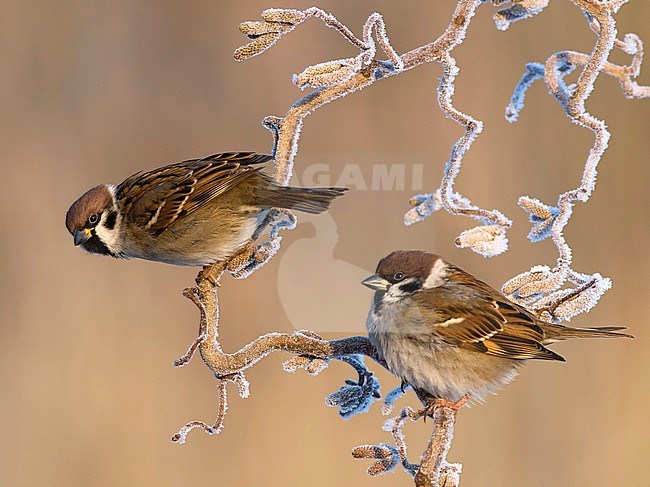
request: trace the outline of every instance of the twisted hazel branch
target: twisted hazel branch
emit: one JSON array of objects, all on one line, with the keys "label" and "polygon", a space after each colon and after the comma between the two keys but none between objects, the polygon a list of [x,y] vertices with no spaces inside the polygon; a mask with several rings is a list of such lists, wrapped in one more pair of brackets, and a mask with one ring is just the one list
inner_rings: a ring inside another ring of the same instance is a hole
[{"label": "twisted hazel branch", "polygon": [[[457,69],[449,53],[464,39],[471,20],[482,0],[460,0],[445,32],[435,41],[400,55],[394,50],[387,35],[384,21],[380,14],[374,12],[363,25],[361,40],[333,16],[315,7],[303,11],[288,9],[273,9],[262,12],[263,22],[245,22],[239,27],[252,41],[237,49],[234,55],[237,60],[244,60],[262,53],[298,25],[309,18],[318,18],[361,51],[356,57],[330,61],[310,66],[292,79],[301,88],[311,87],[316,89],[296,102],[284,117],[266,117],[264,124],[274,134],[275,156],[274,177],[282,184],[287,184],[292,174],[301,130],[305,118],[315,110],[330,102],[371,85],[380,80],[432,61],[443,62],[444,71],[439,88],[439,104],[446,115],[465,127],[465,133],[452,148],[440,189],[432,194],[415,196],[410,202],[413,207],[405,216],[405,223],[409,225],[421,221],[439,208],[443,208],[452,214],[473,217],[486,225],[463,232],[456,241],[457,245],[469,248],[486,256],[495,255],[507,249],[506,231],[511,225],[510,220],[496,210],[488,211],[471,205],[469,201],[453,191],[453,185],[461,166],[462,158],[483,126],[479,121],[455,109],[451,103]],[[388,60],[376,60],[377,44]]]},{"label": "twisted hazel branch", "polygon": [[225,417],[228,408],[226,382],[233,382],[237,385],[239,396],[246,399],[249,395],[249,384],[242,373],[237,373],[229,376],[225,376],[218,380],[219,403],[217,416],[214,423],[210,425],[200,420],[191,421],[182,426],[178,432],[172,436],[171,440],[175,443],[181,444],[185,443],[187,436],[192,429],[199,428],[210,435],[219,435],[223,428]]},{"label": "twisted hazel branch", "polygon": [[[573,316],[590,310],[611,286],[611,281],[597,273],[591,275],[579,273],[572,269],[572,252],[562,232],[571,217],[574,201],[586,202],[594,190],[597,176],[597,167],[607,147],[610,135],[604,122],[593,117],[585,108],[585,102],[593,89],[595,81],[601,71],[618,79],[626,98],[642,98],[650,96],[650,88],[637,85],[633,79],[639,75],[643,56],[643,44],[636,34],[627,34],[623,40],[617,40],[613,15],[626,1],[597,2],[592,0],[571,0],[584,11],[590,27],[597,35],[596,45],[590,55],[569,51],[560,52],[551,56],[544,65],[533,63],[526,65],[526,72],[515,89],[506,113],[507,121],[515,122],[523,105],[526,91],[535,80],[544,77],[549,90],[573,122],[592,131],[595,137],[594,144],[586,161],[580,185],[576,188],[560,195],[556,206],[547,205],[534,198],[523,196],[519,199],[519,205],[528,213],[533,226],[528,238],[534,242],[551,237],[558,250],[559,256],[555,268],[536,266],[506,282],[502,289],[511,299],[536,311],[538,315],[550,321],[569,321]],[[633,56],[630,66],[619,66],[607,61],[610,53],[614,46]],[[583,67],[575,85],[568,87],[563,79],[578,66]],[[561,289],[568,280],[575,288]]]},{"label": "twisted hazel branch", "polygon": [[[198,307],[200,314],[198,337],[183,356],[174,362],[175,367],[187,365],[198,349],[204,362],[219,380],[219,407],[216,421],[211,425],[198,421],[192,421],[183,426],[172,438],[174,442],[183,443],[188,433],[195,428],[200,428],[209,434],[218,434],[222,428],[227,406],[226,382],[236,382],[241,398],[249,397],[249,387],[242,372],[273,352],[282,351],[298,354],[283,365],[285,371],[294,372],[299,368],[305,368],[311,375],[316,375],[327,367],[329,360],[336,359],[350,364],[359,374],[359,381],[346,381],[347,386],[337,393],[330,395],[329,406],[340,406],[342,416],[347,417],[368,409],[373,400],[379,397],[379,384],[358,356],[366,355],[385,367],[385,363],[367,337],[352,337],[329,341],[321,339],[318,335],[305,330],[292,333],[269,333],[258,338],[235,353],[229,354],[224,353],[219,342],[219,325],[218,283],[222,275],[232,264],[232,259],[227,263],[223,263],[201,272],[197,278],[196,286],[186,289],[183,294]],[[236,258],[239,264],[243,259],[239,254]]]},{"label": "twisted hazel branch", "polygon": [[443,112],[450,118],[464,127],[464,133],[453,146],[450,157],[445,167],[440,191],[431,195],[419,195],[409,201],[415,208],[406,214],[405,221],[407,225],[420,221],[441,206],[451,214],[469,216],[487,224],[464,231],[455,241],[456,245],[462,248],[468,247],[485,256],[494,256],[507,250],[506,232],[513,223],[497,210],[487,211],[474,206],[465,198],[453,191],[453,186],[460,169],[463,156],[470,147],[477,135],[482,132],[482,123],[470,116],[456,109],[452,103],[455,77],[459,71],[453,57],[448,53],[444,53],[440,60],[443,66],[443,71],[437,91],[439,104]]},{"label": "twisted hazel branch", "polygon": [[219,405],[216,421],[211,425],[199,420],[191,421],[182,426],[177,433],[172,436],[170,441],[180,444],[184,444],[190,431],[196,428],[200,428],[208,434],[211,435],[219,434],[223,428],[225,416],[228,408],[227,401],[226,380],[219,380],[218,384],[219,398]]},{"label": "twisted hazel branch", "polygon": [[[433,412],[429,406],[417,411],[409,407],[402,409],[398,416],[385,422],[383,429],[391,433],[396,446],[384,443],[377,445],[362,445],[354,448],[352,452],[355,458],[372,459],[378,460],[368,468],[368,473],[373,476],[393,471],[400,463],[404,469],[414,480],[416,486],[436,486],[456,487],[460,484],[461,464],[448,464],[446,457],[451,445],[457,412],[457,408],[447,405],[443,401],[433,404]],[[410,463],[407,454],[407,445],[403,430],[407,419],[415,422],[430,415],[433,417],[434,426],[432,434],[419,464]]]},{"label": "twisted hazel branch", "polygon": [[435,426],[431,437],[423,455],[419,469],[415,477],[415,486],[420,487],[457,487],[460,483],[460,476],[462,469],[461,464],[449,464],[446,460],[446,456],[451,446],[456,418],[456,411],[447,407],[440,407],[434,409],[433,418]]},{"label": "twisted hazel branch", "polygon": [[218,326],[219,312],[217,290],[208,279],[199,278],[196,286],[185,290],[185,295],[196,304],[200,312],[200,333],[198,347],[193,345],[183,358],[176,361],[176,365],[185,365],[192,357],[192,351],[198,349],[204,361],[217,377],[221,378],[238,373],[252,366],[272,352],[281,351],[329,360],[351,355],[358,355],[362,354],[371,358],[381,365],[385,364],[366,337],[359,336],[330,341],[324,340],[311,332],[299,331],[292,333],[269,333],[261,336],[234,353],[228,354],[224,353],[218,340]]}]

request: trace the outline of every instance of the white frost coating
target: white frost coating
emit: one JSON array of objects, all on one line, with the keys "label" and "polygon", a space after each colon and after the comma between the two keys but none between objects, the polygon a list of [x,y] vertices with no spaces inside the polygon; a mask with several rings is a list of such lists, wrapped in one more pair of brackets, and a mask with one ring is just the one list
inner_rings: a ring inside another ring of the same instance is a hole
[{"label": "white frost coating", "polygon": [[232,380],[237,386],[239,396],[244,399],[250,397],[250,384],[242,371],[234,376]]},{"label": "white frost coating", "polygon": [[289,373],[295,373],[300,369],[306,367],[310,361],[309,357],[298,355],[296,355],[283,363],[282,366],[283,370]]},{"label": "white frost coating", "polygon": [[[380,397],[379,390],[380,392],[379,382],[370,374],[366,374],[363,381],[346,380],[344,385],[337,391],[326,396],[325,400],[325,404],[330,407],[338,407],[340,416],[344,419],[348,420],[356,414],[368,412],[372,403]],[[362,367],[366,368],[361,364]]]},{"label": "white frost coating", "polygon": [[375,459],[376,461],[367,469],[368,475],[373,476],[381,475],[385,473],[393,471],[400,462],[400,457],[399,453],[395,447],[386,443],[381,443],[378,445],[363,445],[353,448],[352,452],[353,458]]},{"label": "white frost coating", "polygon": [[579,294],[573,299],[568,300],[559,305],[555,310],[554,315],[559,321],[569,321],[578,314],[590,311],[596,305],[603,294],[612,287],[611,279],[602,277],[598,272],[592,276],[594,283]]},{"label": "white frost coating", "polygon": [[[306,68],[298,75],[293,75],[293,83],[302,89],[309,88],[321,88],[341,84],[347,81],[362,69],[368,67],[375,59],[377,52],[377,46],[372,35],[373,31],[376,33],[378,42],[382,50],[388,57],[392,65],[391,69],[397,72],[402,70],[404,65],[402,60],[390,44],[383,19],[379,13],[373,13],[366,21],[362,30],[362,40],[357,39],[352,32],[345,28],[344,35],[351,43],[360,49],[360,53],[354,57],[320,63]],[[314,7],[305,11],[306,18],[313,15],[324,21],[331,27],[339,29],[343,27],[332,15],[328,14]]]},{"label": "white frost coating", "polygon": [[[421,194],[413,196],[409,201],[409,205],[414,207],[405,214],[404,221],[405,225],[409,226],[413,224],[421,221],[432,214],[432,213],[441,209],[444,207],[442,199],[441,189],[439,187],[433,194]],[[467,209],[472,207],[470,200],[455,192],[449,197],[455,207]]]},{"label": "white frost coating", "polygon": [[320,88],[335,85],[349,80],[361,67],[361,60],[357,57],[325,62],[308,67],[301,73],[293,76],[292,80],[294,84],[303,90],[307,88]]},{"label": "white frost coating", "polygon": [[226,384],[231,379],[219,380],[219,404],[217,418],[214,424],[210,425],[199,420],[191,421],[182,426],[176,434],[172,438],[173,443],[184,444],[188,435],[193,429],[198,428],[203,429],[208,435],[219,435],[223,428],[225,416],[227,412],[228,408]]},{"label": "white frost coating", "polygon": [[273,239],[258,245],[256,250],[250,261],[244,264],[241,268],[232,270],[231,273],[235,279],[245,279],[254,272],[262,267],[279,251],[282,238],[281,236],[277,236]]},{"label": "white frost coating", "polygon": [[[503,291],[514,301],[542,314],[544,318],[553,321],[567,321],[577,314],[590,310],[611,286],[610,280],[596,273],[592,275],[575,272],[572,268],[572,251],[565,239],[563,231],[571,216],[575,201],[586,202],[594,190],[597,176],[597,167],[607,147],[610,136],[605,124],[585,111],[585,102],[594,88],[594,84],[601,70],[617,78],[627,98],[641,98],[650,96],[650,89],[638,86],[632,79],[638,75],[643,53],[643,48],[639,38],[633,34],[627,34],[622,42],[616,38],[616,28],[612,15],[625,1],[613,2],[604,2],[598,7],[591,6],[585,13],[590,27],[598,36],[593,52],[589,55],[568,51],[559,52],[551,56],[544,65],[533,63],[526,65],[526,72],[517,85],[506,112],[506,118],[511,122],[515,121],[522,107],[526,91],[536,79],[544,78],[551,92],[573,123],[591,130],[595,137],[594,144],[588,155],[579,187],[559,195],[557,206],[547,205],[536,199],[524,196],[519,199],[519,204],[528,214],[533,225],[528,238],[534,242],[551,237],[560,254],[555,268],[541,271],[535,268],[504,283]],[[614,46],[633,56],[630,66],[618,66],[606,61]],[[575,85],[567,86],[563,79],[578,66],[584,66]],[[521,3],[521,14],[533,7],[546,7],[547,0],[542,0],[535,6],[534,1]],[[513,5],[507,14],[515,16],[517,5]],[[563,288],[568,279],[576,288]],[[573,0],[576,5],[583,7],[581,1]]]},{"label": "white frost coating", "polygon": [[306,372],[312,376],[316,376],[328,367],[328,361],[318,358],[314,358],[305,368]]},{"label": "white frost coating", "polygon": [[405,471],[413,478],[419,469],[419,464],[411,464],[408,460],[406,439],[403,430],[406,419],[410,419],[415,422],[421,418],[426,414],[425,410],[416,411],[407,406],[406,408],[402,409],[396,417],[386,420],[381,428],[385,431],[390,432],[393,437],[401,463]]},{"label": "white frost coating", "polygon": [[[419,195],[411,199],[410,204],[416,207],[405,214],[405,224],[409,225],[421,221],[439,208],[445,208],[450,214],[468,216],[487,224],[484,231],[473,229],[463,232],[456,240],[456,244],[461,247],[468,247],[485,257],[497,255],[507,250],[507,240],[506,233],[512,224],[510,220],[497,210],[488,211],[471,205],[469,200],[454,192],[453,187],[457,176],[460,170],[463,157],[483,128],[482,122],[458,110],[453,106],[452,99],[455,89],[454,80],[459,71],[453,57],[448,53],[444,53],[440,60],[443,66],[443,71],[437,91],[439,104],[444,114],[464,127],[465,131],[452,147],[450,155],[445,167],[440,187],[436,192],[430,195]],[[498,229],[487,229],[487,227],[498,227]]]}]

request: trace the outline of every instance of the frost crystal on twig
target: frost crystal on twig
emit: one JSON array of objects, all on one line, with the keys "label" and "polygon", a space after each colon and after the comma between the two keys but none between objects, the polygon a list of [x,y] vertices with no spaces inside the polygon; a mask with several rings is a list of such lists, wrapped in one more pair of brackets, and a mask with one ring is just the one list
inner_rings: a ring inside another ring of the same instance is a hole
[{"label": "frost crystal on twig", "polygon": [[412,209],[405,216],[406,225],[420,221],[439,208],[445,208],[450,214],[469,216],[486,224],[464,231],[455,241],[456,245],[462,248],[470,248],[474,251],[487,257],[497,255],[507,250],[507,241],[506,232],[513,223],[497,210],[487,211],[472,205],[468,199],[453,191],[454,182],[459,172],[464,154],[469,149],[477,135],[482,132],[482,123],[472,117],[457,110],[453,105],[454,83],[458,70],[454,58],[448,53],[443,53],[440,60],[443,66],[443,71],[438,88],[438,103],[447,117],[462,125],[466,131],[453,146],[445,168],[440,190],[430,195],[419,195],[411,199],[409,203],[416,208],[414,214]]},{"label": "frost crystal on twig", "polygon": [[197,428],[201,429],[210,435],[215,435],[220,433],[223,428],[225,416],[228,408],[227,399],[226,380],[219,380],[218,386],[219,396],[219,405],[216,421],[211,425],[199,420],[191,421],[185,424],[176,434],[172,436],[171,441],[180,444],[185,443],[187,436],[191,430]]},{"label": "frost crystal on twig", "polygon": [[386,421],[383,426],[383,430],[390,432],[397,447],[401,464],[406,471],[413,477],[415,476],[419,468],[419,464],[413,464],[408,461],[407,452],[407,446],[405,437],[403,430],[404,425],[407,418],[416,421],[423,417],[425,413],[424,410],[416,411],[409,407],[402,409],[397,417]]}]

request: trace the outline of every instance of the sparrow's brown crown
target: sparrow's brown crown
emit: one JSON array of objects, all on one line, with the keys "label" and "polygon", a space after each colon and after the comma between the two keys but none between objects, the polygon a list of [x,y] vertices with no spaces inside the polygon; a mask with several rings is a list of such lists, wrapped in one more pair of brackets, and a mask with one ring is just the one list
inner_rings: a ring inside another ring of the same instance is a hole
[{"label": "sparrow's brown crown", "polygon": [[423,280],[427,279],[434,265],[440,258],[438,255],[432,254],[427,252],[414,250],[399,250],[393,252],[385,257],[379,262],[376,272],[376,274],[392,282],[395,275],[401,273],[405,278],[412,277],[419,278]]},{"label": "sparrow's brown crown", "polygon": [[66,215],[66,226],[71,235],[77,230],[82,230],[94,226],[98,221],[90,222],[89,220],[92,215],[99,215],[105,210],[113,207],[113,199],[111,193],[106,185],[100,185],[89,190],[73,203]]}]

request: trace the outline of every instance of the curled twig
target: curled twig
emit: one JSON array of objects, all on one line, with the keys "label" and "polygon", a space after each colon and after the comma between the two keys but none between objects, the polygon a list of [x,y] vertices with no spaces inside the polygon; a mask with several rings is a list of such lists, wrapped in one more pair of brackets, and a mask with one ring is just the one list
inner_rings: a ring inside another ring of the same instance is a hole
[{"label": "curled twig", "polygon": [[[536,311],[550,321],[567,321],[577,314],[588,311],[595,305],[605,291],[611,287],[611,281],[598,274],[589,275],[575,272],[572,268],[572,251],[565,239],[563,231],[571,216],[575,201],[587,201],[594,189],[597,175],[597,167],[607,147],[610,135],[604,122],[597,119],[586,111],[585,102],[593,89],[594,82],[601,71],[618,79],[626,98],[641,98],[650,96],[650,88],[638,85],[633,79],[639,74],[643,56],[643,44],[636,34],[627,34],[622,41],[616,38],[615,22],[612,16],[625,1],[613,2],[596,2],[588,0],[572,0],[584,11],[590,27],[597,34],[597,42],[590,55],[569,51],[560,52],[549,57],[545,64],[531,63],[526,66],[526,72],[516,87],[506,112],[506,118],[511,122],[516,121],[522,108],[526,91],[536,79],[544,78],[549,90],[573,122],[592,131],[595,136],[594,144],[586,161],[580,185],[576,188],[560,195],[556,206],[548,205],[534,198],[524,196],[519,199],[519,205],[528,213],[533,226],[529,235],[531,241],[535,242],[551,237],[558,250],[559,255],[556,266],[552,269],[536,267],[504,283],[503,290],[511,299]],[[633,56],[630,66],[619,66],[607,61],[609,54],[614,46]],[[563,79],[579,65],[582,70],[575,85],[567,86]],[[577,287],[562,289],[567,281],[572,282]]]},{"label": "curled twig", "polygon": [[[508,248],[505,233],[512,223],[497,210],[489,211],[471,205],[468,200],[453,191],[453,184],[460,169],[462,157],[483,127],[479,121],[455,109],[451,103],[457,66],[449,54],[463,39],[480,0],[459,0],[448,29],[435,41],[401,55],[394,50],[387,35],[384,20],[380,14],[372,13],[364,24],[360,40],[352,31],[333,16],[315,7],[303,11],[276,9],[262,12],[263,22],[245,22],[243,30],[253,41],[235,52],[235,57],[240,60],[262,53],[283,35],[308,18],[318,18],[360,50],[359,56],[324,62],[307,68],[294,77],[294,83],[301,88],[311,87],[317,89],[298,101],[283,118],[275,117],[265,119],[264,124],[274,135],[276,162],[273,174],[279,182],[286,185],[292,174],[299,136],[304,118],[324,104],[373,84],[377,81],[428,62],[437,61],[443,63],[444,70],[438,92],[441,107],[447,115],[465,127],[465,133],[453,147],[440,190],[429,195],[422,195],[416,209],[408,211],[404,222],[411,224],[422,220],[441,207],[453,214],[470,216],[486,224],[485,231],[477,231],[470,237],[464,234],[459,237],[458,244],[485,255],[496,255]],[[387,57],[388,61],[376,60],[377,45]],[[269,41],[260,41],[259,35],[271,36]],[[433,203],[439,197],[440,205]],[[273,22],[281,24],[274,27]]]},{"label": "curled twig", "polygon": [[223,429],[225,416],[228,408],[227,397],[227,392],[226,388],[227,380],[218,380],[219,402],[217,416],[214,423],[210,425],[200,420],[191,421],[187,423],[175,434],[171,438],[172,442],[180,444],[184,444],[189,433],[191,431],[196,428],[200,428],[209,435],[215,435],[220,433]]},{"label": "curled twig", "polygon": [[440,191],[429,195],[421,195],[411,201],[412,206],[416,202],[416,214],[412,210],[406,214],[406,224],[412,224],[425,218],[433,211],[441,207],[445,208],[450,214],[457,215],[469,216],[484,223],[486,225],[465,231],[456,240],[456,245],[460,247],[467,247],[484,256],[491,256],[499,254],[507,250],[507,239],[505,234],[512,224],[510,220],[497,210],[488,211],[471,205],[469,200],[455,193],[453,189],[455,180],[460,170],[462,159],[465,153],[469,149],[477,135],[482,132],[482,123],[470,116],[456,109],[451,102],[454,91],[454,83],[458,70],[455,61],[449,53],[444,53],[440,60],[443,66],[443,71],[437,91],[439,104],[444,113],[450,118],[464,127],[464,133],[453,145],[449,159],[446,165],[441,185]]}]

